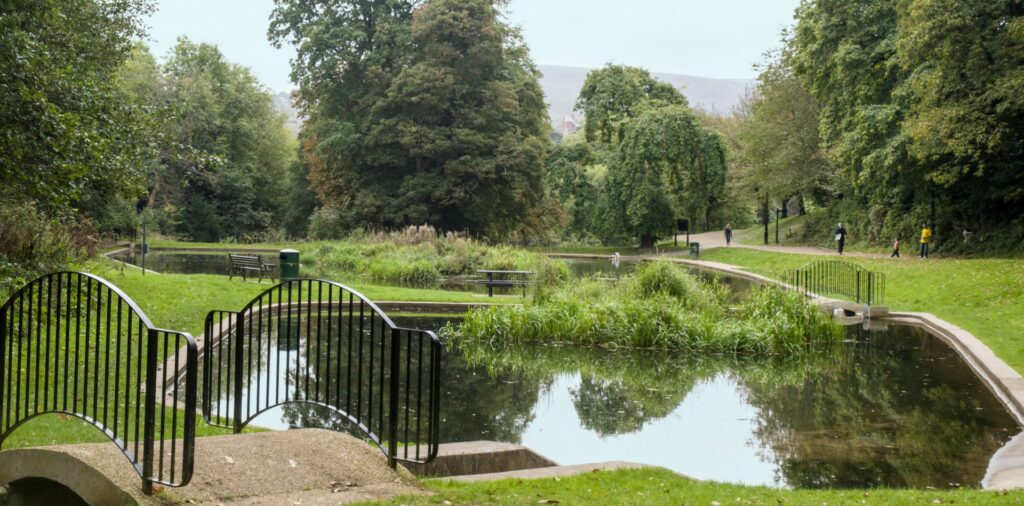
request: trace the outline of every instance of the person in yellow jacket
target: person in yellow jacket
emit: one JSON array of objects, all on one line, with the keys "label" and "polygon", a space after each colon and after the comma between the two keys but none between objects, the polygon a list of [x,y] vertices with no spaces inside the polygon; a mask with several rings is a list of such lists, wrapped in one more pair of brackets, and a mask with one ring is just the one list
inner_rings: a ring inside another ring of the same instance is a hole
[{"label": "person in yellow jacket", "polygon": [[922,224],[921,236],[920,241],[920,258],[924,259],[928,258],[928,252],[929,244],[931,240],[933,234],[931,229],[926,224]]}]

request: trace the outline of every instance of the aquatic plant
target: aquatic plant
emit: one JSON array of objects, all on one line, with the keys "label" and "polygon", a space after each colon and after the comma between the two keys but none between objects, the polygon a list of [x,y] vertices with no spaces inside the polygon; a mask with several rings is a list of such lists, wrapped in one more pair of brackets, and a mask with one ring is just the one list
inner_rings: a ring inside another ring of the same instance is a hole
[{"label": "aquatic plant", "polygon": [[635,274],[615,282],[592,279],[572,280],[547,290],[522,306],[495,306],[470,311],[461,325],[445,327],[442,332],[447,338],[466,343],[558,342],[609,347],[668,349],[707,354],[780,354],[795,353],[839,338],[842,329],[798,294],[771,287],[755,288],[736,310],[729,308],[730,290],[714,282],[702,281],[679,266],[665,262],[655,262],[639,267]]}]

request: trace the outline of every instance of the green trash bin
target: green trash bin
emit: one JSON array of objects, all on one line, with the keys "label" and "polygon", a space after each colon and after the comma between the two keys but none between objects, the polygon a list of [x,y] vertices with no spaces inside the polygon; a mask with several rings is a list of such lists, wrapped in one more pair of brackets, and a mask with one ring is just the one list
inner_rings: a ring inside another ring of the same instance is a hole
[{"label": "green trash bin", "polygon": [[281,281],[287,281],[299,278],[300,266],[300,255],[298,251],[291,249],[285,249],[280,251],[279,262],[279,276]]},{"label": "green trash bin", "polygon": [[691,242],[689,252],[690,252],[690,256],[695,257],[699,257],[700,250],[700,246],[699,242]]}]

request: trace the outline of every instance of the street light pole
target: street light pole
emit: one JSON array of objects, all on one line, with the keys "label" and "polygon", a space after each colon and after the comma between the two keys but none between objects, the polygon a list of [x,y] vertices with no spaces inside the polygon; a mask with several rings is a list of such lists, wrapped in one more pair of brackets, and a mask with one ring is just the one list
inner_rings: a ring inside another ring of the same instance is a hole
[{"label": "street light pole", "polygon": [[775,242],[778,246],[779,242],[779,222],[782,210],[781,209],[777,209],[775,210],[776,214],[776,223],[775,238]]},{"label": "street light pole", "polygon": [[764,230],[764,245],[769,245],[769,207],[768,209],[769,201],[769,196],[766,191],[765,198],[763,208]]}]

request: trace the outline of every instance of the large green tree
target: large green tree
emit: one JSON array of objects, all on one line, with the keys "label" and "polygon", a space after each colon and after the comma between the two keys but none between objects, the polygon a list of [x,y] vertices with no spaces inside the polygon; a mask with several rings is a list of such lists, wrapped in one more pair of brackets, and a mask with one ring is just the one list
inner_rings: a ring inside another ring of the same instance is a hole
[{"label": "large green tree", "polygon": [[130,54],[131,40],[144,34],[140,18],[151,10],[151,3],[145,0],[0,0],[0,170],[0,194],[29,201],[51,215],[71,216],[90,192],[111,198],[134,192],[142,180],[137,169],[138,146],[143,144],[137,128],[138,112],[128,105],[113,78]]},{"label": "large green tree", "polygon": [[584,129],[587,141],[592,142],[617,143],[624,139],[626,125],[646,109],[669,105],[688,105],[686,98],[670,84],[656,80],[646,69],[634,67],[610,64],[603,68],[591,71],[588,75],[580,92],[576,105],[576,110],[583,112],[586,118]]},{"label": "large green tree", "polygon": [[301,104],[307,115],[303,153],[317,197],[343,222],[341,229],[365,226],[392,227],[425,222],[447,230],[468,230],[497,238],[543,224],[545,203],[541,177],[549,130],[538,75],[516,31],[502,22],[499,9],[505,3],[488,0],[433,0],[422,3],[390,1],[301,2],[278,0],[270,35],[279,43],[291,41],[299,48],[292,75],[300,87]]},{"label": "large green tree", "polygon": [[148,193],[150,207],[168,232],[181,234],[193,240],[218,241],[225,239],[260,239],[270,228],[282,226],[283,208],[289,191],[288,174],[297,149],[293,136],[285,127],[283,116],[274,110],[270,95],[246,68],[227,62],[215,46],[180,39],[164,66],[158,66],[144,46],[138,46],[123,73],[122,83],[136,102],[150,111],[154,149],[150,160]]},{"label": "large green tree", "polygon": [[681,104],[649,110],[627,124],[617,163],[610,166],[606,188],[613,213],[612,219],[617,219],[627,231],[640,239],[641,247],[653,247],[657,237],[673,230],[676,218],[689,217],[698,220],[705,228],[709,225],[711,211],[721,202],[724,195],[726,174],[726,147],[718,134],[700,125],[696,118],[688,108]]},{"label": "large green tree", "polygon": [[825,205],[832,195],[834,168],[820,147],[820,107],[816,99],[807,92],[800,77],[793,72],[791,64],[792,54],[789,48],[768,54],[759,74],[756,92],[749,102],[749,116],[739,125],[738,136],[744,161],[749,169],[745,175],[746,187],[760,194],[772,195],[784,202],[790,198],[811,199],[817,204]]},{"label": "large green tree", "polygon": [[822,106],[820,126],[823,146],[844,177],[854,209],[864,209],[861,228],[873,240],[914,234],[914,224],[936,221],[939,243],[959,237],[960,228],[987,231],[1007,245],[1018,245],[1024,234],[1024,224],[1018,222],[1008,231],[1003,216],[1020,216],[1024,206],[1024,178],[1020,169],[1024,132],[1022,125],[1024,94],[1020,69],[1024,59],[1024,5],[1014,0],[868,0],[860,2],[818,0],[803,2],[797,13],[794,63],[808,90]]}]

